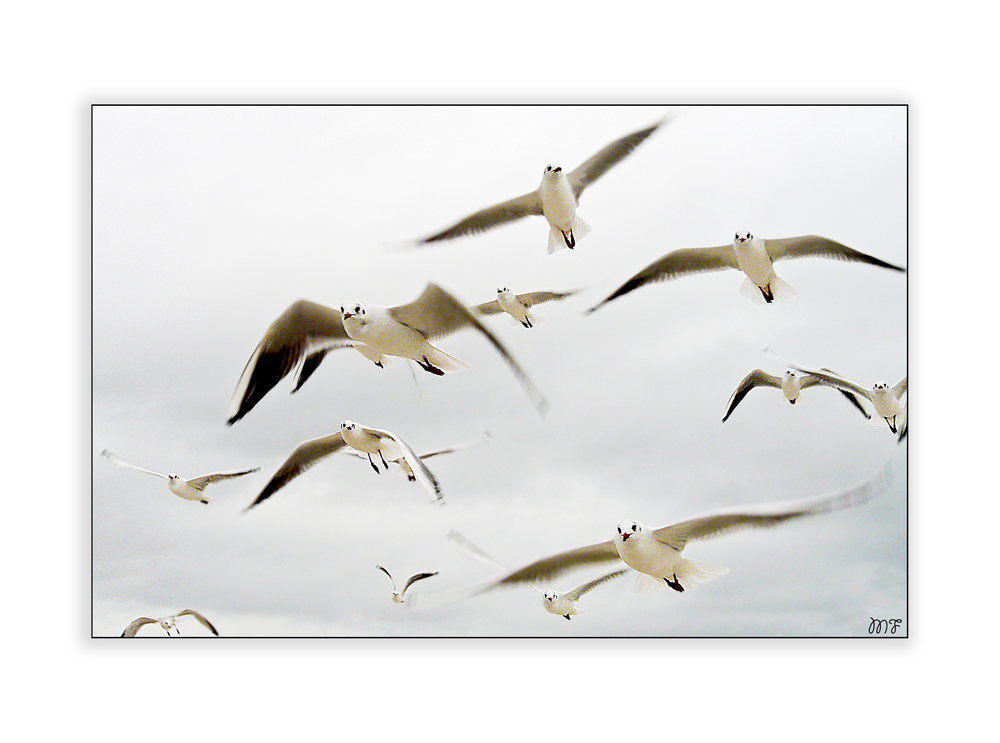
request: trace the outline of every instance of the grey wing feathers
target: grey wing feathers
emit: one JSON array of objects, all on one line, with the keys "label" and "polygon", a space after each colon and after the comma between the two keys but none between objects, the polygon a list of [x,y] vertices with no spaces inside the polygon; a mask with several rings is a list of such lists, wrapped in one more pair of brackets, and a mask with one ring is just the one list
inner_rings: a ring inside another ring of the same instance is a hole
[{"label": "grey wing feathers", "polygon": [[572,171],[567,174],[567,178],[575,196],[579,198],[584,189],[615,165],[626,157],[664,122],[662,121],[652,126],[625,136],[613,142],[594,155]]},{"label": "grey wing feathers", "polygon": [[896,397],[898,399],[907,392],[907,378],[905,375],[892,389],[892,391]]},{"label": "grey wing feathers", "polygon": [[289,482],[326,457],[334,453],[346,445],[342,435],[339,431],[333,434],[304,442],[293,451],[257,497],[245,510],[249,509],[268,498],[283,487]]},{"label": "grey wing feathers", "polygon": [[197,611],[189,609],[184,609],[175,616],[178,617],[188,615],[192,616],[197,620],[216,636],[220,636],[215,627],[202,615]]},{"label": "grey wing feathers", "polygon": [[392,583],[394,592],[395,590],[395,585],[394,580],[391,575],[387,569],[380,565],[376,565],[376,568],[386,574],[389,578]]},{"label": "grey wing feathers", "polygon": [[529,307],[549,301],[560,300],[568,297],[581,290],[577,289],[572,291],[562,292],[540,291],[516,295],[518,300],[527,307]]},{"label": "grey wing feathers", "polygon": [[718,512],[659,529],[653,533],[655,539],[680,551],[688,542],[716,537],[746,529],[773,527],[792,519],[855,506],[866,502],[883,491],[891,481],[891,465],[887,465],[874,476],[861,484],[832,495]]},{"label": "grey wing feathers", "polygon": [[[870,420],[871,416],[860,401],[857,395],[849,391],[842,389],[837,390],[856,407],[866,419]],[[807,374],[800,383],[800,388],[803,389],[825,383],[820,378],[813,374]],[[839,377],[835,371],[827,368],[821,368],[820,371]]]},{"label": "grey wing feathers", "polygon": [[492,586],[499,586],[525,582],[545,581],[556,577],[570,570],[593,564],[609,562],[620,559],[617,550],[611,540],[562,553],[539,560],[507,576]]},{"label": "grey wing feathers", "polygon": [[444,454],[451,453],[476,446],[489,440],[491,436],[487,431],[484,435],[474,440],[472,440],[446,448],[419,455],[421,460]]},{"label": "grey wing feathers", "polygon": [[440,486],[436,478],[410,446],[397,436],[387,431],[365,427],[365,431],[382,438],[388,438],[398,445],[405,459],[414,475],[429,494],[433,496],[443,506],[444,499],[442,495]]},{"label": "grey wing feathers", "polygon": [[145,617],[141,617],[132,621],[126,628],[120,636],[121,637],[135,637],[138,630],[144,625],[152,623],[157,623],[156,619]]},{"label": "grey wing feathers", "polygon": [[539,215],[543,214],[541,203],[536,190],[529,193],[476,212],[460,221],[454,225],[436,234],[421,240],[424,244],[483,232],[508,222],[514,221],[530,215]]},{"label": "grey wing feathers", "polygon": [[848,381],[837,375],[826,371],[805,369],[794,365],[791,366],[796,369],[807,374],[813,375],[818,381],[818,383],[834,387],[842,391],[850,392],[870,400],[869,391],[852,382]]},{"label": "grey wing feathers", "polygon": [[429,573],[425,572],[423,573],[415,574],[409,578],[402,591],[401,594],[405,594],[406,590],[415,582],[424,579],[438,575],[438,572]]},{"label": "grey wing feathers", "polygon": [[202,476],[188,481],[188,484],[199,490],[204,490],[205,486],[218,481],[240,477],[261,470],[260,466],[253,468],[240,471],[225,473],[218,473]]},{"label": "grey wing feathers", "polygon": [[831,239],[815,235],[807,235],[797,237],[765,240],[765,248],[773,261],[811,256],[824,257],[839,260],[866,263],[902,272],[907,270],[895,265],[848,247]]},{"label": "grey wing feathers", "polygon": [[592,312],[608,302],[649,283],[671,280],[686,274],[726,269],[730,267],[737,270],[738,266],[732,244],[718,247],[682,249],[672,251],[649,265],[637,273],[610,295],[588,311]]},{"label": "grey wing feathers", "polygon": [[130,468],[165,479],[168,479],[166,475],[148,470],[129,463],[121,459],[105,448],[101,453],[101,456],[108,461],[119,466]]},{"label": "grey wing feathers", "polygon": [[591,581],[567,593],[566,597],[573,601],[577,601],[582,595],[603,583],[621,576],[630,571],[628,567],[615,570]]},{"label": "grey wing feathers", "polygon": [[482,315],[495,315],[503,312],[503,311],[499,304],[498,300],[495,300],[471,307],[469,309],[474,313]]},{"label": "grey wing feathers", "polygon": [[389,313],[398,321],[420,332],[428,339],[447,334],[470,324],[486,336],[510,367],[542,416],[548,409],[548,403],[504,346],[479,320],[472,312],[452,295],[431,282],[418,299],[407,305],[390,308]]},{"label": "grey wing feathers", "polygon": [[780,379],[772,375],[766,373],[758,368],[747,375],[741,382],[732,395],[727,405],[727,410],[721,422],[725,422],[732,413],[735,408],[754,387],[761,386],[767,386],[781,388],[781,383]]}]

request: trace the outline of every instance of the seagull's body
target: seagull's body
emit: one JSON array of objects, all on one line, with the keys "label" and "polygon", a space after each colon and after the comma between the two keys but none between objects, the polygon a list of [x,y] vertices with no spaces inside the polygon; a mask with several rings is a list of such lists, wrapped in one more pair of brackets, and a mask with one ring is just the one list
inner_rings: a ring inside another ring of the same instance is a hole
[{"label": "seagull's body", "polygon": [[141,617],[133,620],[123,632],[120,637],[135,637],[139,629],[146,624],[159,624],[162,629],[170,636],[170,631],[175,630],[179,636],[180,632],[176,625],[176,621],[179,617],[187,615],[193,616],[196,619],[216,636],[220,636],[215,627],[201,614],[191,609],[185,609],[175,615],[156,619],[145,617]]},{"label": "seagull's body", "polygon": [[726,269],[738,269],[746,276],[741,292],[753,300],[766,303],[784,300],[798,293],[775,274],[773,263],[779,260],[812,256],[866,263],[902,272],[906,270],[826,238],[815,235],[766,240],[746,232],[736,232],[733,244],[708,248],[683,249],[672,251],[637,273],[614,292],[587,312],[592,312],[608,302],[646,284],[669,280],[693,273]]},{"label": "seagull's body", "polygon": [[[415,481],[416,477],[412,468],[406,459],[401,449],[396,457],[388,447],[384,447],[379,454],[389,463],[398,465],[406,475],[409,481]],[[437,456],[451,453],[475,446],[489,439],[491,435],[487,434],[474,440],[418,455],[421,461]],[[365,458],[360,452],[346,451],[348,455],[358,458]],[[393,442],[385,440],[384,444],[393,444]]]},{"label": "seagull's body", "polygon": [[207,504],[211,502],[204,494],[205,487],[209,484],[222,480],[235,478],[258,471],[260,467],[227,473],[216,473],[186,480],[173,473],[166,475],[148,470],[129,463],[122,460],[106,449],[101,452],[101,456],[111,463],[150,474],[167,480],[169,491],[182,498]]},{"label": "seagull's body", "polygon": [[536,323],[544,322],[544,318],[537,316],[528,309],[535,305],[550,301],[564,299],[574,294],[577,290],[566,292],[552,292],[542,291],[516,295],[506,287],[497,290],[497,299],[469,308],[475,313],[481,315],[491,315],[503,312],[511,316],[513,320],[527,328],[532,328]]},{"label": "seagull's body", "polygon": [[392,601],[396,603],[406,603],[405,594],[407,590],[414,582],[438,575],[438,572],[428,573],[426,572],[413,575],[408,579],[402,590],[397,590],[394,579],[387,569],[380,565],[376,565],[377,569],[385,573],[389,578],[392,583],[393,589]]},{"label": "seagull's body", "polygon": [[[802,390],[825,383],[814,374],[803,374],[792,368],[788,368],[780,378],[757,369],[748,374],[741,382],[730,398],[722,422],[728,419],[736,407],[749,392],[756,387],[774,387],[782,390],[785,397],[791,404],[795,404],[799,398]],[[845,397],[869,420],[870,416],[853,392],[841,390]],[[822,371],[836,374],[832,370],[824,369]]]},{"label": "seagull's body", "polygon": [[550,253],[562,248],[575,248],[577,242],[590,232],[590,228],[576,213],[579,198],[585,188],[628,155],[661,125],[662,121],[650,127],[633,133],[613,142],[568,174],[558,164],[550,164],[545,167],[540,185],[535,191],[479,211],[444,230],[419,242],[429,243],[482,232],[505,223],[517,220],[530,215],[543,215],[551,226],[548,247]]},{"label": "seagull's body", "polygon": [[628,572],[628,568],[620,568],[588,582],[566,593],[561,593],[554,591],[542,592],[543,606],[549,613],[562,616],[569,620],[572,616],[580,613],[575,603],[580,599],[582,595],[605,582],[621,576]]},{"label": "seagull's body", "polygon": [[541,559],[507,576],[489,587],[551,579],[569,570],[584,566],[621,560],[638,572],[648,575],[680,592],[712,580],[728,572],[728,568],[699,563],[682,556],[682,551],[689,542],[716,537],[743,529],[772,527],[792,519],[854,506],[866,502],[884,489],[889,480],[888,467],[864,483],[830,496],[720,511],[654,530],[631,520],[620,522],[614,539]]},{"label": "seagull's body", "polygon": [[294,303],[270,326],[248,362],[235,390],[228,420],[229,426],[243,417],[285,376],[297,365],[301,364],[294,392],[307,380],[330,350],[352,346],[380,367],[384,367],[388,356],[411,359],[428,372],[439,376],[470,366],[431,345],[430,340],[448,335],[466,327],[473,327],[486,336],[510,366],[538,409],[544,414],[548,404],[508,351],[478,319],[472,312],[447,292],[433,284],[428,284],[422,295],[410,304],[392,307],[357,304],[337,310],[303,300]]},{"label": "seagull's body", "polygon": [[407,464],[408,473],[442,506],[444,501],[439,484],[434,476],[411,447],[395,434],[384,430],[367,427],[350,420],[345,420],[338,431],[330,435],[306,441],[297,446],[287,458],[261,492],[245,511],[265,500],[312,466],[347,446],[365,455],[375,472],[381,474],[376,459],[388,470],[388,462],[403,460]]}]

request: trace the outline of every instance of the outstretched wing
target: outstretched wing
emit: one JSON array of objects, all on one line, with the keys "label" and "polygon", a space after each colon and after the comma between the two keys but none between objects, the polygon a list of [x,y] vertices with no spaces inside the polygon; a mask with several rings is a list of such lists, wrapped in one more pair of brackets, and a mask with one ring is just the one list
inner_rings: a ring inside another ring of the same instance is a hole
[{"label": "outstretched wing", "polygon": [[[852,392],[842,389],[838,389],[844,397],[848,399],[861,413],[869,421],[871,416],[860,401],[859,397]],[[800,380],[800,388],[805,389],[817,385],[824,385],[825,381],[813,374],[807,374]],[[820,371],[839,377],[841,376],[829,368],[821,368]]]},{"label": "outstretched wing", "polygon": [[754,387],[761,386],[767,386],[781,388],[781,380],[777,377],[766,373],[758,368],[747,375],[741,382],[730,398],[722,422],[725,422],[732,413],[735,408]]},{"label": "outstretched wing", "polygon": [[566,175],[575,197],[579,198],[584,189],[605,173],[613,166],[629,155],[632,151],[655,131],[666,119],[650,127],[625,136],[613,142],[594,155],[572,171]]},{"label": "outstretched wing", "polygon": [[580,289],[564,292],[540,291],[516,295],[517,299],[526,307],[531,307],[535,305],[551,301],[564,299],[580,291]]},{"label": "outstretched wing", "polygon": [[615,578],[619,577],[630,571],[628,567],[615,570],[591,581],[569,592],[565,595],[568,599],[575,602],[584,594],[597,586]]},{"label": "outstretched wing", "polygon": [[468,308],[474,313],[481,315],[493,315],[502,313],[503,311],[499,304],[498,299]]},{"label": "outstretched wing", "polygon": [[197,620],[216,636],[220,636],[215,627],[202,615],[197,611],[190,609],[185,609],[174,616],[179,617],[186,615],[192,616]]},{"label": "outstretched wing", "polygon": [[439,484],[434,476],[421,459],[408,444],[391,432],[362,426],[365,431],[382,439],[388,438],[398,446],[402,453],[414,476],[421,485],[440,505],[444,505],[444,501]]},{"label": "outstretched wing", "polygon": [[132,621],[126,628],[120,636],[121,637],[135,637],[138,630],[144,625],[152,623],[157,623],[156,619],[145,617],[141,617]]},{"label": "outstretched wing", "polygon": [[583,567],[589,565],[615,561],[621,559],[612,541],[608,541],[572,550],[539,560],[519,570],[514,572],[489,587],[525,582],[545,581],[556,577],[572,569]]},{"label": "outstretched wing", "polygon": [[218,473],[205,475],[188,481],[188,484],[199,490],[204,490],[205,486],[218,481],[240,477],[261,470],[260,466],[253,468],[240,471],[225,473]]},{"label": "outstretched wing", "polygon": [[254,501],[244,510],[248,510],[268,498],[283,487],[289,482],[325,458],[335,453],[346,445],[341,432],[338,431],[329,435],[304,442],[295,448]]},{"label": "outstretched wing", "polygon": [[394,580],[391,575],[387,569],[380,565],[376,565],[376,568],[386,574],[389,578],[391,582],[393,587],[394,593],[396,589],[395,585]]},{"label": "outstretched wing", "polygon": [[425,244],[455,238],[460,236],[476,234],[515,220],[531,215],[539,215],[543,214],[541,202],[536,191],[532,192],[478,211],[440,232],[418,241]]},{"label": "outstretched wing", "polygon": [[276,320],[270,325],[248,362],[237,385],[232,400],[227,425],[231,425],[243,417],[282,379],[304,358],[308,355],[307,365],[300,374],[295,390],[301,386],[322,360],[323,354],[317,355],[316,351],[353,345],[343,326],[341,313],[337,310],[305,300],[299,300],[293,304]]},{"label": "outstretched wing", "polygon": [[105,448],[101,453],[102,457],[111,463],[116,465],[133,469],[153,475],[164,479],[168,479],[166,475],[151,471],[126,462],[118,457]]},{"label": "outstretched wing", "polygon": [[541,414],[544,415],[548,407],[548,403],[513,357],[494,335],[489,331],[469,309],[448,292],[433,283],[429,283],[422,294],[414,302],[396,307],[389,308],[388,312],[393,318],[424,335],[428,340],[446,335],[468,326],[473,327],[485,336],[506,361]]},{"label": "outstretched wing", "polygon": [[405,596],[406,590],[415,582],[420,580],[438,575],[438,572],[429,573],[425,572],[423,573],[415,574],[409,578],[402,591],[400,596]]},{"label": "outstretched wing", "polygon": [[815,235],[803,236],[771,240],[765,239],[765,248],[773,261],[813,256],[845,261],[862,262],[902,272],[907,270],[895,265],[848,247],[830,239]]},{"label": "outstretched wing", "polygon": [[670,252],[638,272],[599,304],[587,311],[588,314],[605,304],[646,284],[670,280],[689,274],[694,273],[726,269],[738,269],[735,253],[731,244],[718,247],[681,249]]},{"label": "outstretched wing", "polygon": [[484,435],[474,440],[472,440],[446,448],[419,455],[422,460],[432,457],[458,451],[476,446],[487,441],[491,438],[490,432],[485,432]]},{"label": "outstretched wing", "polygon": [[905,375],[892,389],[893,393],[897,399],[901,398],[903,394],[907,393],[907,378]]}]

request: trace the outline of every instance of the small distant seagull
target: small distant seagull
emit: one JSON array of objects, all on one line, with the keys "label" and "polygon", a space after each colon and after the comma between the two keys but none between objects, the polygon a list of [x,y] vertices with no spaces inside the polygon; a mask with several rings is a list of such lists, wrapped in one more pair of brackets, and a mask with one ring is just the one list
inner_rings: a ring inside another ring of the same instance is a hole
[{"label": "small distant seagull", "polygon": [[367,427],[346,419],[341,424],[340,430],[330,435],[306,441],[296,447],[258,496],[245,510],[249,509],[265,500],[298,476],[322,460],[347,446],[365,454],[371,466],[377,474],[382,474],[371,455],[377,455],[387,471],[389,461],[404,460],[413,476],[441,506],[445,503],[437,480],[415,452],[401,439],[391,432]]},{"label": "small distant seagull", "polygon": [[393,590],[392,600],[397,603],[406,603],[405,594],[408,588],[416,581],[431,577],[438,575],[438,572],[428,573],[419,573],[414,575],[409,578],[401,591],[397,591],[394,580],[388,570],[380,565],[376,565],[376,568],[380,570],[386,574],[392,582]]},{"label": "small distant seagull", "polygon": [[173,473],[165,475],[142,468],[124,461],[106,449],[101,452],[101,456],[111,463],[120,466],[135,469],[167,480],[170,491],[182,498],[207,504],[212,502],[204,496],[204,490],[207,485],[222,480],[238,477],[258,471],[260,467],[234,472],[210,474],[188,480],[184,479]]},{"label": "small distant seagull", "polygon": [[593,182],[628,155],[665,121],[661,121],[650,127],[623,137],[607,146],[567,175],[559,165],[550,164],[545,167],[540,186],[534,191],[474,213],[452,226],[419,242],[425,244],[478,233],[530,215],[543,215],[550,224],[549,253],[565,247],[571,248],[590,231],[590,227],[575,214],[580,195]]},{"label": "small distant seagull", "polygon": [[301,363],[294,391],[298,390],[315,370],[330,350],[352,346],[380,367],[384,367],[387,356],[413,359],[423,370],[439,376],[470,366],[431,345],[430,341],[471,326],[487,338],[510,366],[540,413],[545,414],[547,402],[508,351],[471,311],[446,291],[430,282],[417,300],[408,304],[394,307],[355,304],[334,309],[303,300],[294,303],[270,326],[249,360],[235,390],[227,423],[231,425],[245,416],[277,383]]},{"label": "small distant seagull", "polygon": [[874,407],[877,415],[885,421],[891,431],[897,435],[897,442],[901,442],[907,435],[907,404],[902,402],[902,398],[907,392],[907,377],[905,376],[895,385],[891,387],[885,382],[876,382],[871,389],[866,389],[827,370],[808,370],[790,363],[769,349],[764,350],[769,357],[782,361],[798,371],[815,376],[820,384],[830,386],[847,393],[852,393],[868,399]]},{"label": "small distant seagull", "polygon": [[736,232],[732,245],[707,248],[683,249],[672,251],[637,273],[603,301],[588,311],[592,312],[608,302],[646,284],[674,279],[688,274],[732,268],[742,271],[747,276],[740,291],[755,301],[769,303],[797,295],[796,290],[775,275],[773,263],[779,260],[814,256],[846,261],[862,262],[902,272],[907,270],[825,238],[815,235],[766,240],[746,232]]},{"label": "small distant seagull", "polygon": [[[727,405],[727,410],[721,422],[725,422],[750,390],[756,387],[774,387],[782,390],[787,400],[793,405],[799,399],[800,391],[810,387],[826,383],[814,374],[802,374],[793,368],[788,368],[780,379],[759,369],[754,370],[743,379],[732,395]],[[871,417],[854,393],[841,389],[842,394],[859,410],[867,420]],[[820,370],[835,375],[831,369],[824,369]]]},{"label": "small distant seagull", "polygon": [[665,583],[678,592],[693,588],[698,584],[708,582],[729,572],[728,568],[701,563],[681,557],[681,552],[689,542],[716,537],[744,529],[773,527],[792,519],[855,506],[866,502],[884,490],[889,481],[889,465],[862,484],[829,496],[720,511],[652,531],[631,519],[620,523],[612,540],[569,551],[539,560],[507,576],[490,587],[550,579],[569,570],[589,565],[622,560],[630,567]]},{"label": "small distant seagull", "polygon": [[621,576],[628,572],[630,568],[620,568],[588,582],[564,594],[554,591],[546,591],[542,593],[543,599],[543,607],[550,613],[563,616],[569,621],[572,615],[581,613],[575,604],[583,594],[608,581]]},{"label": "small distant seagull", "polygon": [[179,617],[187,615],[193,616],[196,619],[216,636],[220,636],[218,632],[212,624],[201,614],[191,609],[185,609],[175,615],[163,618],[154,619],[146,617],[141,617],[133,620],[123,632],[120,637],[135,637],[138,629],[147,624],[158,623],[166,632],[169,637],[172,628],[180,636],[180,632],[176,625],[176,621]]},{"label": "small distant seagull", "polygon": [[[491,437],[487,431],[482,437],[446,448],[419,455],[419,459],[422,461],[435,456],[451,453],[476,446],[486,441]],[[412,482],[416,480],[414,473],[403,455],[393,460],[386,456],[386,460],[399,466],[407,476],[408,480]],[[344,452],[351,456],[362,459],[367,456],[355,451]]]},{"label": "small distant seagull", "polygon": [[565,299],[580,290],[565,292],[551,292],[541,291],[516,295],[505,287],[497,290],[497,300],[481,304],[470,308],[474,313],[481,315],[492,315],[506,312],[517,322],[527,328],[531,328],[535,324],[544,322],[544,318],[538,316],[530,312],[528,308],[545,302]]}]

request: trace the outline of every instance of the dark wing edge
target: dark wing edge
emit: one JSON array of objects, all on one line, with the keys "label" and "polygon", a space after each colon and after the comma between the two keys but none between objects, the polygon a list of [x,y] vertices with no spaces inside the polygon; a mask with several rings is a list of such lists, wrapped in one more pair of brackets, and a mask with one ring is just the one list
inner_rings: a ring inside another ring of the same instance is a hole
[{"label": "dark wing edge", "polygon": [[669,119],[665,118],[652,126],[625,136],[609,144],[572,171],[566,175],[575,196],[578,200],[584,190],[612,167],[623,160],[664,123],[668,123]]},{"label": "dark wing edge", "polygon": [[613,542],[608,541],[569,551],[539,560],[507,576],[489,587],[511,585],[516,583],[542,581],[547,581],[572,570],[589,565],[604,563],[621,559]]},{"label": "dark wing edge", "polygon": [[468,235],[473,235],[489,230],[506,223],[532,215],[543,215],[541,203],[536,190],[523,195],[476,212],[438,233],[418,241],[418,246]]},{"label": "dark wing edge", "polygon": [[346,445],[342,435],[339,431],[333,434],[304,442],[296,447],[279,469],[252,503],[244,509],[244,513],[262,502],[300,475]]},{"label": "dark wing edge", "polygon": [[824,257],[836,260],[865,263],[905,273],[906,268],[895,265],[849,247],[828,238],[816,235],[806,235],[797,237],[765,240],[766,248],[773,261],[813,256]]}]

